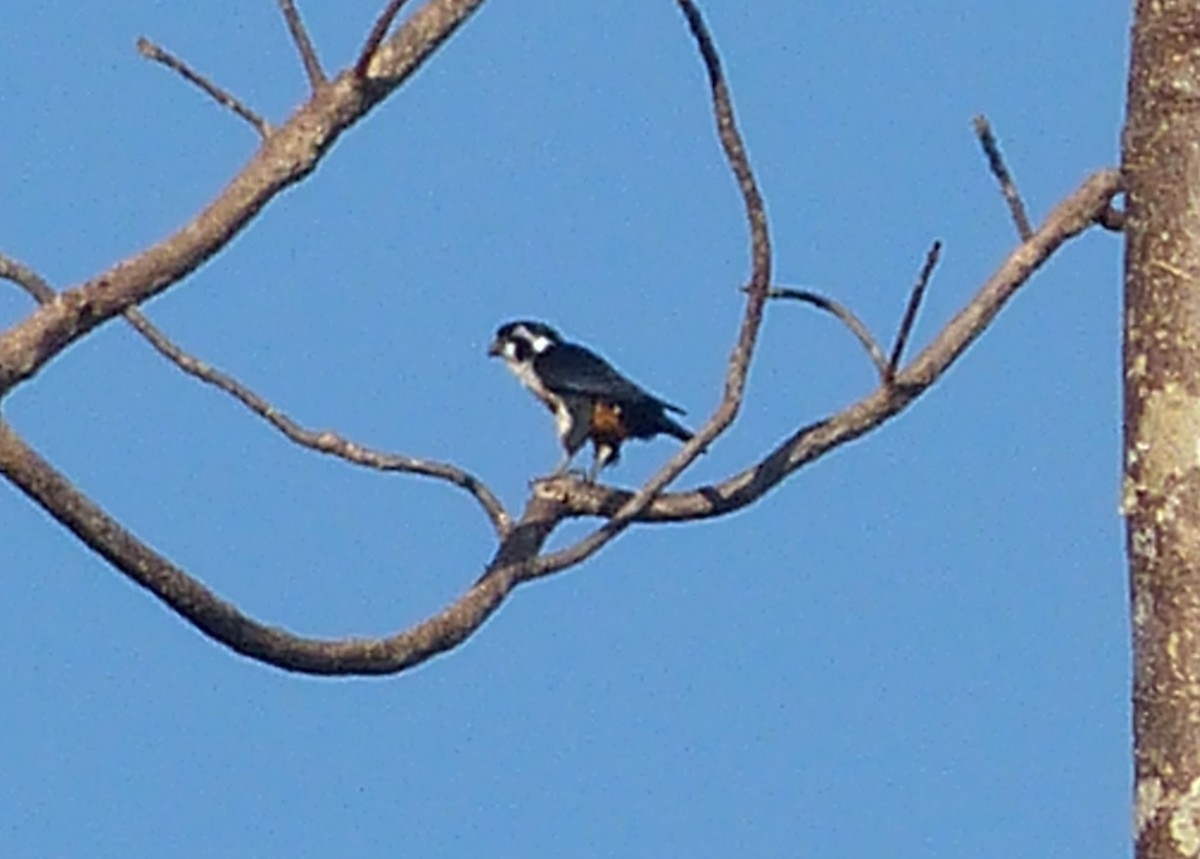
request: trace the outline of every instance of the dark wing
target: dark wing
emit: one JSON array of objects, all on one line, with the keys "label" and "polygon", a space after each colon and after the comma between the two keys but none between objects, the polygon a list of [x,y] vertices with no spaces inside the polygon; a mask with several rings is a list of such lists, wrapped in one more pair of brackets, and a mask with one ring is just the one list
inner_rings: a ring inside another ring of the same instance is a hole
[{"label": "dark wing", "polygon": [[649,401],[660,407],[682,414],[683,410],[650,394],[620,374],[602,358],[586,348],[572,343],[560,343],[552,349],[534,358],[534,369],[548,389],[565,396],[579,395],[597,398],[612,402],[634,404]]}]

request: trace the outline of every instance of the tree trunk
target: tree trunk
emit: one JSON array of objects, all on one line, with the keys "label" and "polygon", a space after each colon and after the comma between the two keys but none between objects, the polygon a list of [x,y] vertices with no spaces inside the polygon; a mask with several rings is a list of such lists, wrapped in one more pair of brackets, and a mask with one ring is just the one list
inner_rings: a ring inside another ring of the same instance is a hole
[{"label": "tree trunk", "polygon": [[1133,647],[1133,706],[1135,757],[1136,843],[1138,859],[1200,855],[1200,7],[1195,0],[1136,0],[1127,118],[1123,144],[1123,168],[1127,194],[1124,351],[1125,429],[1123,511],[1127,517],[1127,546],[1130,568]]}]

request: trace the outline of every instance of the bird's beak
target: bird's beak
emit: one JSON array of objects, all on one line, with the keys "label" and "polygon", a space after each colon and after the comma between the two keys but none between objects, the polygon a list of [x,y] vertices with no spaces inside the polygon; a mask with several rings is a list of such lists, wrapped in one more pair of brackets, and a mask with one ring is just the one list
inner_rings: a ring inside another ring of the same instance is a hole
[{"label": "bird's beak", "polygon": [[502,342],[498,339],[494,339],[488,347],[487,353],[489,357],[496,357],[502,355]]}]

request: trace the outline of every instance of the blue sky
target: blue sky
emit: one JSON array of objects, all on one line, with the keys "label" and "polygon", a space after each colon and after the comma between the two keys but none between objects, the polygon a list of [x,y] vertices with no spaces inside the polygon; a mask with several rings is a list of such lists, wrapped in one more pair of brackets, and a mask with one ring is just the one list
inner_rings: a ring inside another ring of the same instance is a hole
[{"label": "blue sky", "polygon": [[[399,678],[330,680],[287,675],[218,648],[100,561],[9,486],[0,487],[2,695],[0,854],[16,857],[397,856],[1115,856],[1129,853],[1128,645],[1119,481],[1119,240],[1096,231],[1068,245],[930,393],[889,426],[806,469],[752,508],[718,522],[635,529],[580,568],[520,590],[465,646]],[[748,267],[742,208],[716,143],[702,69],[674,3],[494,0],[407,86],[341,140],[314,175],[279,199],[208,266],[144,308],[179,344],[234,374],[300,421],[382,448],[455,461],[483,476],[512,508],[559,454],[547,416],[484,351],[496,324],[519,315],[549,320],[700,420],[717,404]],[[1015,245],[1012,227],[970,131],[975,112],[991,117],[1035,220],[1093,170],[1117,162],[1129,10],[1117,4],[711,1],[702,5],[723,54],[743,131],[769,207],[779,282],[818,288],[850,304],[886,341],[930,241],[946,243],[914,342],[921,347]],[[417,478],[369,473],[294,447],[228,399],[183,376],[119,323],[74,346],[5,403],[5,415],[44,454],[147,541],[254,616],[311,636],[383,635],[431,614],[473,581],[493,548],[486,523],[463,494]],[[253,153],[253,131],[133,49],[138,34],[157,40],[278,121],[304,98],[306,81],[273,2],[13,3],[0,34],[0,106],[5,116],[0,247],[65,288],[184,224]],[[770,306],[742,419],[680,484],[704,483],[746,466],[788,433],[866,394],[875,380],[856,343],[830,320],[796,304]],[[301,3],[327,67],[348,64],[381,2]],[[631,448],[608,480],[635,486],[675,449],[664,440]],[[0,325],[11,325],[30,309],[16,288],[0,288]]]}]

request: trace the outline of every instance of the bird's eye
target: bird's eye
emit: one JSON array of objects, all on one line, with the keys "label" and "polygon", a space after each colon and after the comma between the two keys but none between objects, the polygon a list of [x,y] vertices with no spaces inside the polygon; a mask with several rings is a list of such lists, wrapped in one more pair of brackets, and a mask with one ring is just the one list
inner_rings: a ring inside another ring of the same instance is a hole
[{"label": "bird's eye", "polygon": [[525,361],[530,357],[531,349],[531,345],[525,340],[517,339],[510,342],[510,349],[515,359],[519,361]]}]

